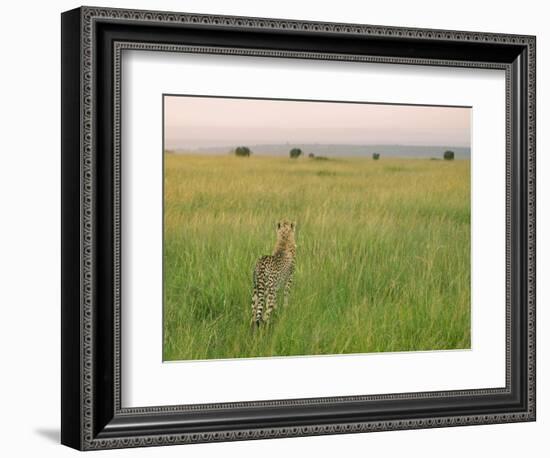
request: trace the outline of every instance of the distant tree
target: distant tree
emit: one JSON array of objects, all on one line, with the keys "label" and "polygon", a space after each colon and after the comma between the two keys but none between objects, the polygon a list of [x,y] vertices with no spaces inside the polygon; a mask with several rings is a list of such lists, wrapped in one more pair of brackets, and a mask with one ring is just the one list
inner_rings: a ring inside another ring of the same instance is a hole
[{"label": "distant tree", "polygon": [[379,160],[380,156],[380,153],[373,153],[372,158],[374,160]]},{"label": "distant tree", "polygon": [[303,152],[302,151],[300,148],[292,148],[290,151],[290,158],[297,158],[302,155]]},{"label": "distant tree", "polygon": [[308,157],[312,159],[315,158],[315,154],[314,153],[310,153],[309,152]]},{"label": "distant tree", "polygon": [[454,160],[455,153],[453,151],[449,150],[448,150],[444,152],[443,156],[444,160]]},{"label": "distant tree", "polygon": [[234,150],[236,156],[245,157],[247,157],[251,155],[252,153],[249,147],[243,146],[239,146],[235,148],[235,152]]}]

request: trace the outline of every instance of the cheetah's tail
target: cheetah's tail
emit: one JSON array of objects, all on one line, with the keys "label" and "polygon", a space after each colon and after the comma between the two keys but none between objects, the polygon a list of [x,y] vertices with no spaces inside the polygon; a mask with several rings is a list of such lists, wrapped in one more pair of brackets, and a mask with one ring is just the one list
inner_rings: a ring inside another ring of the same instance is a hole
[{"label": "cheetah's tail", "polygon": [[262,319],[263,312],[263,308],[259,300],[259,295],[256,286],[254,286],[252,297],[252,314],[251,325],[255,328],[259,327]]}]

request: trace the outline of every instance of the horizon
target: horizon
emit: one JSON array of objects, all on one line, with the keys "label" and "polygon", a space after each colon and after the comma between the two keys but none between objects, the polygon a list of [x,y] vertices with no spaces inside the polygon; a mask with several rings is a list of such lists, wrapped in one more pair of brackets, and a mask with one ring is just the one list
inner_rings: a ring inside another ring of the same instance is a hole
[{"label": "horizon", "polygon": [[269,146],[267,147],[280,146],[284,146],[290,148],[296,147],[315,146],[324,147],[328,146],[335,147],[341,146],[348,147],[396,147],[405,148],[409,147],[414,148],[445,148],[472,149],[469,145],[465,146],[455,145],[446,145],[442,144],[438,145],[414,144],[396,143],[321,143],[301,143],[279,142],[275,142],[271,143],[247,143],[216,145],[209,145],[196,147],[188,146],[182,146],[175,148],[165,148],[165,150],[177,151],[194,150],[218,150],[224,148],[228,148],[233,149],[239,146],[246,146],[250,147],[254,146],[258,147]]},{"label": "horizon", "polygon": [[227,145],[215,147],[186,148],[170,149],[165,147],[165,153],[183,155],[223,156],[233,154],[236,146],[246,146],[250,148],[251,154],[260,157],[264,156],[277,157],[288,156],[290,150],[296,147],[301,149],[304,157],[310,154],[319,157],[324,157],[336,159],[343,158],[358,158],[371,157],[373,153],[379,153],[382,157],[393,158],[437,158],[442,156],[445,151],[450,150],[454,152],[456,159],[470,159],[471,153],[470,147],[463,147],[451,145],[389,145],[325,144],[272,144],[256,145],[252,144],[244,145]]}]

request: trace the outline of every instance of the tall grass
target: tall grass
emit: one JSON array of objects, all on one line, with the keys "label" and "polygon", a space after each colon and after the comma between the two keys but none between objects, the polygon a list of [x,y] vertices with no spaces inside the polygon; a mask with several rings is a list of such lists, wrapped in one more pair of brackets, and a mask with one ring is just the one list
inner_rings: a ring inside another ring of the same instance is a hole
[{"label": "tall grass", "polygon": [[[268,157],[199,156],[165,154],[164,314],[164,360],[173,360],[331,354],[470,348],[470,161],[456,161],[343,159],[324,161]],[[297,222],[297,263],[289,307],[276,309],[270,327],[255,333],[250,329],[252,273],[256,258],[273,250],[276,222],[283,217]]]}]

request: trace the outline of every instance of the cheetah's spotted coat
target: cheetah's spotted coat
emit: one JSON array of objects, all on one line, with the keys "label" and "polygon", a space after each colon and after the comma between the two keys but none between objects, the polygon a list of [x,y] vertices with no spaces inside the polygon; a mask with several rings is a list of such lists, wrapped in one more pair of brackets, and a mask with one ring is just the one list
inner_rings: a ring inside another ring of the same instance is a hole
[{"label": "cheetah's spotted coat", "polygon": [[295,238],[295,223],[284,220],[278,223],[277,228],[277,241],[272,255],[262,256],[257,262],[254,270],[253,283],[252,308],[252,323],[258,326],[269,321],[272,312],[277,306],[277,297],[280,290],[284,287],[284,306],[288,305],[288,300],[292,283],[292,279],[295,265],[296,247]]}]

